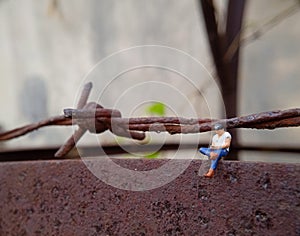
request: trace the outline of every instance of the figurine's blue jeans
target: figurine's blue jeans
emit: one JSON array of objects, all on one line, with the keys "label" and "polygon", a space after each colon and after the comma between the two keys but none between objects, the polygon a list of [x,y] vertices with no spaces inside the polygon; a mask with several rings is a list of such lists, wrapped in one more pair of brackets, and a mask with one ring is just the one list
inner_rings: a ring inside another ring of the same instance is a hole
[{"label": "figurine's blue jeans", "polygon": [[214,170],[217,168],[218,163],[221,158],[227,156],[228,152],[226,149],[214,149],[201,147],[199,150],[199,152],[209,157],[210,157],[210,153],[213,152],[217,153],[218,155],[216,159],[215,160],[211,160],[211,166],[210,168]]}]

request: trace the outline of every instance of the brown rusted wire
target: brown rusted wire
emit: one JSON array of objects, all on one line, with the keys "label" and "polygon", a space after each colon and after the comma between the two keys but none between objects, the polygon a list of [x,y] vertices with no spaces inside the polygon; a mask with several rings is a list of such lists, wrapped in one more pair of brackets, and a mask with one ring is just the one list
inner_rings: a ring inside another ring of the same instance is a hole
[{"label": "brown rusted wire", "polygon": [[300,126],[300,108],[265,112],[227,119],[219,120],[191,118],[169,117],[150,117],[128,118],[122,118],[120,110],[106,109],[100,105],[93,102],[87,103],[90,92],[92,88],[92,83],[87,83],[84,88],[76,109],[64,109],[65,116],[56,116],[42,121],[5,132],[0,134],[0,141],[12,139],[26,134],[42,127],[54,125],[62,126],[77,125],[78,129],[74,133],[58,151],[54,156],[61,157],[65,155],[75,146],[78,141],[88,129],[92,133],[101,133],[108,130],[118,136],[126,137],[141,140],[145,139],[145,132],[167,132],[171,134],[183,134],[204,132],[211,131],[213,126],[217,121],[226,124],[226,129],[239,128],[272,129],[284,127],[293,127]]},{"label": "brown rusted wire", "polygon": [[72,120],[68,119],[67,119],[63,116],[56,116],[45,120],[43,120],[39,122],[31,124],[21,127],[5,132],[1,133],[0,136],[0,141],[10,140],[11,139],[19,137],[38,129],[47,126],[52,126],[54,125],[59,126],[64,125],[64,126],[68,125],[72,125]]}]

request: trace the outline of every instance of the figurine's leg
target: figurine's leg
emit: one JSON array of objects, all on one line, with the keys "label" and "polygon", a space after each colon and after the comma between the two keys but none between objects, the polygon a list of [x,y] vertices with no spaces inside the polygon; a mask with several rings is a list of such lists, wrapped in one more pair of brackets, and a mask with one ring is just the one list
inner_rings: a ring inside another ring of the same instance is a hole
[{"label": "figurine's leg", "polygon": [[[199,149],[200,153],[201,153],[209,157],[210,159],[210,155],[213,150],[209,148],[203,148],[203,147]],[[205,177],[212,178],[214,173],[213,173],[214,171],[210,168],[208,172],[204,175]]]},{"label": "figurine's leg", "polygon": [[214,160],[211,161],[211,169],[214,170],[217,168],[218,163],[220,159],[228,154],[229,153],[225,150],[223,149],[215,151],[218,153],[218,157]]},{"label": "figurine's leg", "polygon": [[206,148],[202,147],[199,149],[200,154],[201,152],[202,154],[207,156],[210,157],[210,154],[212,150],[210,148]]},{"label": "figurine's leg", "polygon": [[211,167],[209,167],[213,170],[215,170],[217,167],[219,160],[223,157],[219,155],[215,160],[211,160]]},{"label": "figurine's leg", "polygon": [[210,178],[212,178],[213,177],[219,161],[222,157],[222,150],[215,150],[215,151],[218,155],[216,159],[211,160],[211,164],[210,168],[208,172],[205,176],[205,177]]}]

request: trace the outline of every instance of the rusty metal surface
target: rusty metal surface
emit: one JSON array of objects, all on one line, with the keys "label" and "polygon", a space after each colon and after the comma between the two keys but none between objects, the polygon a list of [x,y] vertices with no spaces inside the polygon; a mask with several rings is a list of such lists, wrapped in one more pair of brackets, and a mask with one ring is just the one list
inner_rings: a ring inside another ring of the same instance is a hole
[{"label": "rusty metal surface", "polygon": [[[221,163],[216,176],[212,180],[198,176],[198,170],[202,161],[193,161],[185,172],[172,182],[160,188],[142,192],[134,192],[117,189],[106,184],[96,178],[80,160],[61,160],[59,161],[37,161],[0,163],[0,235],[300,235],[300,165],[290,164],[277,164],[226,162]],[[147,170],[163,165],[163,161],[155,160],[117,160],[118,164],[130,169]]]}]

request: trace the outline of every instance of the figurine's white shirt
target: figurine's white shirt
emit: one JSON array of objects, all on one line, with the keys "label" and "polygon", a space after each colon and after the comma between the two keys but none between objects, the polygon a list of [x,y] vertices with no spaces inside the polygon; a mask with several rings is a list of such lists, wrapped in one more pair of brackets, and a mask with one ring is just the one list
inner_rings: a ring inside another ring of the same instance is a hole
[{"label": "figurine's white shirt", "polygon": [[[215,134],[212,139],[212,142],[214,146],[221,146],[225,145],[225,142],[227,138],[230,138],[231,140],[231,134],[228,132],[224,132],[219,138],[218,134]],[[227,151],[229,151],[229,148],[226,148]]]}]

